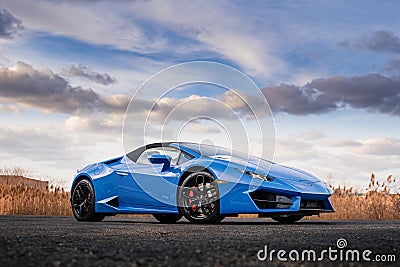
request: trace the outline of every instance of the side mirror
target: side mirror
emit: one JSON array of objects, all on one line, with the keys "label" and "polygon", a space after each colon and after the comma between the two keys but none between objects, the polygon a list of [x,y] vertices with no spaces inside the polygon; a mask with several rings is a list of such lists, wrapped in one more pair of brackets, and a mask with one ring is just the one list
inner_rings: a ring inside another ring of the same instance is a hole
[{"label": "side mirror", "polygon": [[153,164],[163,164],[162,170],[161,171],[163,172],[169,169],[170,168],[171,160],[172,159],[171,156],[164,155],[160,154],[153,154],[148,157],[149,162]]}]

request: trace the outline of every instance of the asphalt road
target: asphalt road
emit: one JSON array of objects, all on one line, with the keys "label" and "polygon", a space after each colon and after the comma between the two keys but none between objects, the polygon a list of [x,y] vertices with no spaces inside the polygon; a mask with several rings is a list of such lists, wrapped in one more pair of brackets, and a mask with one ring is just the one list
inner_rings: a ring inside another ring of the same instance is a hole
[{"label": "asphalt road", "polygon": [[[171,266],[249,266],[286,265],[297,266],[300,262],[304,265],[323,266],[357,266],[361,265],[400,266],[400,221],[302,221],[293,225],[280,225],[269,219],[227,219],[218,225],[194,225],[183,220],[175,224],[159,224],[153,218],[131,217],[111,217],[100,223],[79,223],[70,217],[0,216],[0,266]],[[345,261],[345,256],[340,260],[341,250],[344,256],[347,250],[359,250],[360,259],[364,250],[371,250],[371,254],[365,256],[372,261]],[[291,261],[289,255],[296,260],[296,252],[289,254],[291,250],[297,250],[300,260],[304,251],[315,250],[317,261],[309,260],[307,254],[303,254],[306,260],[302,262]],[[332,260],[336,254],[336,261],[331,261],[326,251],[323,262],[318,260],[323,250],[328,250],[330,246],[338,252],[331,251]],[[395,261],[385,263],[374,261],[376,254],[389,260],[387,255],[395,255]],[[264,257],[265,244],[267,247],[267,254],[274,250],[272,261],[268,258],[261,262],[257,256]],[[280,262],[276,254],[279,249],[287,251],[281,258],[288,258],[287,262]],[[342,242],[339,250],[337,240],[341,238],[346,239],[347,246]]]}]

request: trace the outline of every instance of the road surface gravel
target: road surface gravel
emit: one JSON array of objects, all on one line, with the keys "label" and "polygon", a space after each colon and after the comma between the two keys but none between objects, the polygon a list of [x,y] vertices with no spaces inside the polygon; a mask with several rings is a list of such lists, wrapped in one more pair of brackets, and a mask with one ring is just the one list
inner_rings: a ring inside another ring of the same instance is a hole
[{"label": "road surface gravel", "polygon": [[[293,225],[282,225],[265,218],[257,219],[227,218],[219,225],[195,225],[182,220],[175,224],[161,224],[149,217],[108,217],[101,223],[78,223],[71,217],[4,216],[0,216],[0,266],[268,266],[309,266],[400,266],[400,221],[301,221]],[[301,254],[305,250],[315,250],[318,256],[322,250],[337,249],[339,258],[338,239],[345,239],[347,245],[340,250],[344,251],[358,249],[361,253],[365,250],[371,250],[373,254],[367,255],[373,260],[376,255],[395,255],[395,261],[387,262],[367,261],[331,261],[326,254],[323,261],[308,260],[297,262],[289,259],[285,262],[279,261],[276,254],[278,250],[286,250],[286,259],[291,250],[296,250]],[[275,249],[272,261],[268,258],[263,261],[258,260],[257,252],[262,259],[266,245],[268,254]]]}]

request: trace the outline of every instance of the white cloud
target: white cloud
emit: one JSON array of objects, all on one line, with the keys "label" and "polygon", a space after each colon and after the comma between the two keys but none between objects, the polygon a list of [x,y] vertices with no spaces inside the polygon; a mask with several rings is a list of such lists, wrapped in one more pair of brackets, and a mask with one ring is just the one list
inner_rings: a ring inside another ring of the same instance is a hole
[{"label": "white cloud", "polygon": [[270,101],[272,110],[276,112],[283,112],[298,115],[321,114],[344,108],[349,108],[364,109],[371,112],[376,112],[385,113],[398,116],[400,113],[400,79],[397,77],[388,77],[378,74],[364,74],[366,75],[353,76],[349,77],[345,76],[335,76],[324,78],[315,79],[303,86],[287,84],[272,85],[262,89],[267,99]]},{"label": "white cloud", "polygon": [[64,78],[47,68],[38,70],[27,64],[19,61],[16,65],[9,67],[0,67],[0,101],[7,103],[17,103],[23,106],[40,110],[49,113],[54,113],[58,112],[70,114],[96,111],[105,112],[116,112],[123,113],[129,103],[130,97],[123,95],[114,95],[110,96],[98,94],[91,89],[86,89],[79,87],[73,87]]},{"label": "white cloud", "polygon": [[64,35],[76,38],[91,43],[109,45],[124,49],[133,50],[141,52],[149,52],[161,48],[164,41],[155,37],[150,38],[141,28],[133,23],[133,18],[128,14],[123,14],[125,3],[120,3],[117,5],[111,2],[83,3],[74,2],[46,1],[32,1],[14,0],[3,2],[4,7],[20,18],[28,30],[33,30],[45,32],[49,32],[56,35]]},{"label": "white cloud", "polygon": [[363,189],[368,184],[370,173],[375,172],[384,177],[390,174],[396,176],[400,176],[400,140],[393,138],[375,138],[356,141],[352,140],[330,139],[328,136],[321,139],[302,139],[309,133],[301,133],[291,138],[277,138],[275,159],[279,163],[295,166],[308,171],[316,175],[323,180],[327,180],[328,176],[332,175],[334,184],[337,185],[345,183],[348,185],[353,185]]},{"label": "white cloud", "polygon": [[120,135],[122,131],[123,114],[95,114],[83,116],[70,116],[64,123],[65,128],[69,131],[79,133],[94,134],[98,136],[104,135],[103,139],[104,138],[112,139],[114,135]]},{"label": "white cloud", "polygon": [[301,139],[305,140],[306,141],[314,141],[319,140],[325,137],[325,136],[322,132],[314,130],[306,132],[300,134]]},{"label": "white cloud", "polygon": [[12,39],[19,31],[23,29],[22,23],[19,19],[15,17],[6,10],[2,9],[4,10],[0,10],[0,39]]},{"label": "white cloud", "polygon": [[33,173],[41,177],[50,177],[54,182],[54,179],[61,179],[69,186],[74,174],[75,170],[81,168],[90,163],[96,162],[122,154],[121,128],[120,124],[117,132],[110,128],[108,119],[104,121],[105,126],[98,126],[91,122],[92,118],[86,118],[70,117],[64,125],[37,125],[37,127],[15,127],[11,128],[0,124],[0,157],[3,165],[14,166],[19,166],[32,169]]},{"label": "white cloud", "polygon": [[[274,36],[269,34],[269,29],[265,28],[260,33],[260,25],[251,20],[247,20],[242,11],[231,7],[231,2],[215,2],[193,1],[185,3],[179,2],[180,12],[175,10],[176,3],[161,1],[154,1],[150,2],[145,2],[138,6],[132,7],[130,10],[142,18],[158,22],[169,29],[182,29],[193,38],[202,43],[205,47],[218,53],[242,67],[247,73],[266,77],[284,70],[285,63],[272,52],[275,42]],[[224,15],[222,20],[221,14]]]},{"label": "white cloud", "polygon": [[0,144],[2,148],[1,153],[3,155],[7,155],[10,157],[15,157],[34,158],[38,161],[60,162],[65,161],[70,161],[74,159],[74,152],[76,152],[76,146],[74,150],[70,145],[71,140],[67,134],[54,127],[12,129],[0,124]]},{"label": "white cloud", "polygon": [[348,140],[343,140],[335,139],[337,140],[332,140],[327,143],[329,146],[334,147],[342,147],[349,148],[358,147],[363,145],[362,143],[358,141]]},{"label": "white cloud", "polygon": [[206,125],[199,123],[192,123],[194,124],[190,124],[186,129],[190,132],[196,134],[216,134],[220,133],[220,129],[214,126],[210,125]]},{"label": "white cloud", "polygon": [[21,108],[16,104],[6,104],[0,103],[0,113],[8,113],[21,114]]},{"label": "white cloud", "polygon": [[[145,54],[154,52],[169,51],[179,54],[207,51],[212,51],[221,55],[243,68],[247,73],[266,77],[284,70],[286,64],[272,52],[275,44],[274,36],[268,34],[268,29],[264,29],[260,38],[259,25],[243,18],[244,14],[237,10],[229,8],[230,2],[214,2],[194,1],[190,2],[152,1],[119,2],[118,5],[108,1],[86,3],[49,1],[29,2],[18,0],[4,2],[5,7],[22,20],[27,29],[46,32],[56,35],[64,35],[95,44],[108,45],[121,49],[134,51]],[[191,41],[183,43],[176,42],[168,36],[168,32],[174,32],[176,35]],[[143,22],[149,22],[157,24],[157,31],[152,28],[147,28]],[[175,7],[179,4],[179,12]],[[223,20],[220,15],[224,14]]]},{"label": "white cloud", "polygon": [[87,66],[80,64],[77,66],[73,65],[68,67],[69,68],[63,68],[62,73],[64,76],[69,77],[77,77],[91,81],[100,84],[104,85],[108,85],[116,83],[118,81],[113,77],[112,77],[106,73],[102,73],[96,72],[92,70]]},{"label": "white cloud", "polygon": [[379,137],[381,138],[376,138],[368,139],[362,142],[361,145],[354,148],[353,151],[358,153],[361,154],[367,154],[381,156],[390,156],[399,157],[400,159],[400,139],[395,138],[383,137]]}]

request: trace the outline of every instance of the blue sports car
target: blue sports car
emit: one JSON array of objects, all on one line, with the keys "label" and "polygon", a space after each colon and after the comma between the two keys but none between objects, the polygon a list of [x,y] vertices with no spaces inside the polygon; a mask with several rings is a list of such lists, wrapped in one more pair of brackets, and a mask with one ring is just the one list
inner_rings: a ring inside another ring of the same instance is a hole
[{"label": "blue sports car", "polygon": [[260,158],[246,155],[225,148],[201,144],[182,142],[165,142],[150,144],[139,148],[125,155],[113,159],[90,165],[78,171],[71,188],[71,203],[74,216],[79,221],[101,221],[106,216],[118,214],[151,214],[159,221],[165,223],[173,223],[184,217],[192,223],[218,223],[228,216],[236,216],[240,214],[257,214],[261,217],[269,217],[281,223],[293,223],[306,216],[315,215],[325,212],[335,212],[328,197],[333,193],[326,184],[307,172],[290,167],[283,166]]}]

